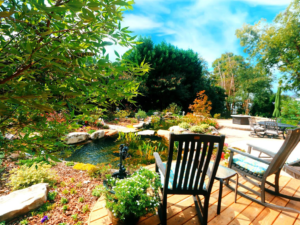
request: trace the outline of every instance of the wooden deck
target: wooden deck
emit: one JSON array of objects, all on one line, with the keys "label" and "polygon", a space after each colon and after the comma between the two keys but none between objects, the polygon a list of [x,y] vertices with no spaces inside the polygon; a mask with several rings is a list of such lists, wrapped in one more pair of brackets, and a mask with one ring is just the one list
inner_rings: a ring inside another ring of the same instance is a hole
[{"label": "wooden deck", "polygon": [[[300,225],[300,219],[299,214],[275,210],[264,207],[245,198],[238,195],[237,203],[234,203],[234,193],[224,185],[222,199],[221,214],[217,216],[217,203],[219,191],[219,181],[215,181],[211,196],[208,217],[208,225],[254,225],[258,224],[269,225]],[[194,224],[200,224],[192,197],[184,195],[168,195],[167,224],[172,225],[179,225],[183,224],[187,225]],[[104,207],[105,202],[103,198],[100,198],[91,211],[88,222],[89,225],[107,225],[111,224],[110,220],[107,215],[107,211]],[[280,176],[280,185],[281,193],[300,197],[300,180],[293,179],[285,176]],[[300,210],[300,202],[291,201],[268,194],[266,194],[266,201],[276,205],[292,207]],[[161,223],[157,214],[151,216],[141,218],[138,224],[141,225],[157,225]],[[240,182],[242,182],[249,187],[253,187],[254,190],[260,190],[251,184],[240,179]],[[154,164],[147,167],[148,168],[154,171]],[[247,191],[240,187],[239,187],[239,191]]]}]

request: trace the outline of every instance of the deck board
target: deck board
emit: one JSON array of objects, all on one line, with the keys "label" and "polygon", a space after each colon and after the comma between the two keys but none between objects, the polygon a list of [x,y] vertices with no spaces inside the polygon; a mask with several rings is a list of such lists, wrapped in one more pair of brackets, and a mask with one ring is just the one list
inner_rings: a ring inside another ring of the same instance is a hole
[{"label": "deck board", "polygon": [[[219,181],[215,181],[213,186],[209,204],[208,225],[215,225],[219,224],[226,225],[254,225],[258,224],[275,225],[291,224],[296,225],[300,225],[300,219],[299,214],[270,209],[258,204],[238,195],[237,203],[234,203],[234,192],[225,186],[223,188],[222,197],[221,214],[217,216],[217,205],[219,190]],[[190,195],[168,195],[167,216],[167,224],[178,225],[200,225],[193,199]],[[88,222],[89,225],[111,225],[111,222],[107,215],[107,212],[104,206],[105,202],[103,198],[100,198],[91,211]],[[281,193],[300,197],[300,180],[293,179],[285,176],[281,176],[279,181]],[[282,206],[286,206],[300,210],[300,202],[285,199],[266,193],[266,201],[270,203]],[[158,215],[149,215],[140,218],[139,225],[159,225],[160,221]],[[240,182],[247,186],[257,191],[260,189],[240,177]],[[249,194],[258,199],[260,198],[243,188],[239,186],[239,191],[247,192]],[[146,167],[152,170],[155,169],[154,165],[150,165]],[[267,179],[272,182],[274,177]]]}]

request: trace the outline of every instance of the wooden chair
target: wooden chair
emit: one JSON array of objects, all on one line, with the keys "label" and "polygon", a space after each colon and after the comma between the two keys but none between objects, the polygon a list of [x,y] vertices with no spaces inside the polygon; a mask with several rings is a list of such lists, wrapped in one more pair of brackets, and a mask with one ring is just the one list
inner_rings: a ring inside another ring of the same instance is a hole
[{"label": "wooden chair", "polygon": [[[167,217],[166,213],[167,207],[167,194],[174,194],[193,195],[194,200],[200,222],[203,225],[207,224],[209,201],[210,195],[220,160],[225,138],[225,135],[218,136],[199,134],[176,134],[170,133],[168,159],[167,163],[162,163],[158,153],[154,153],[156,172],[159,172],[161,176],[161,181],[163,186],[161,203],[159,209],[159,215],[162,224],[166,224]],[[206,175],[210,164],[214,146],[217,142],[218,148],[213,166],[209,176]],[[204,201],[203,206],[198,195],[204,195]],[[176,145],[178,149],[175,148],[175,142],[179,142]],[[172,162],[174,156],[176,156],[176,160]],[[205,177],[209,178],[207,182],[205,182]]]},{"label": "wooden chair", "polygon": [[[300,128],[292,130],[288,130],[287,136],[283,144],[277,153],[275,154],[264,149],[259,147],[255,146],[255,150],[262,152],[267,155],[271,157],[271,161],[266,161],[266,160],[238,150],[231,148],[229,164],[228,167],[235,170],[245,179],[260,188],[260,193],[240,183],[237,186],[241,186],[259,196],[260,196],[260,200],[252,197],[243,193],[238,190],[238,194],[264,206],[269,207],[275,209],[284,210],[293,212],[300,213],[298,210],[291,208],[279,206],[265,202],[265,191],[266,191],[275,195],[278,196],[293,200],[300,201],[300,198],[295,197],[282,194],[279,191],[279,183],[280,173],[286,161],[290,154],[298,144],[300,140]],[[267,181],[267,178],[275,173],[275,182],[273,183]],[[265,188],[266,183],[273,187],[275,191]],[[226,185],[233,190],[235,189],[227,183]],[[249,145],[249,148],[253,148],[253,146]],[[239,154],[234,156],[234,153],[238,153]]]}]

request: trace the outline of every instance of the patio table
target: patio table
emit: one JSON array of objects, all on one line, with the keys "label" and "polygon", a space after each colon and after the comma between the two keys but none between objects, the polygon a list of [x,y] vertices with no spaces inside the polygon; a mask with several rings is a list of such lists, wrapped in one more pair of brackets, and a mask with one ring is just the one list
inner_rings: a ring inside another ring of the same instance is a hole
[{"label": "patio table", "polygon": [[[285,131],[287,127],[288,128],[292,128],[296,127],[296,126],[288,124],[281,123],[277,123],[277,126],[281,129],[279,130]],[[260,121],[259,121],[258,123],[259,125],[263,125],[266,124],[264,123],[269,121]],[[274,122],[274,127],[276,125]],[[273,122],[268,122],[271,123]]]}]

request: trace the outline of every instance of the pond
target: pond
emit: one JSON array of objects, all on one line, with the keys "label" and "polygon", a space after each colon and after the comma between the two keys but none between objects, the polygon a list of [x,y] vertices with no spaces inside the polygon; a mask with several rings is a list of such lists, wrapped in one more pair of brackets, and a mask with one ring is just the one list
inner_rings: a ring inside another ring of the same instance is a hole
[{"label": "pond", "polygon": [[119,163],[119,146],[126,143],[129,147],[129,153],[130,157],[126,161],[132,164],[149,164],[154,163],[153,151],[160,151],[163,156],[166,151],[167,153],[167,141],[157,136],[137,136],[132,133],[130,133],[138,138],[133,140],[124,139],[126,138],[121,139],[117,137],[105,137],[101,139],[89,142],[83,145],[74,151],[69,157],[65,158],[66,161],[71,161],[84,163],[95,164],[94,165],[103,163],[106,164],[111,164],[115,166]]}]

